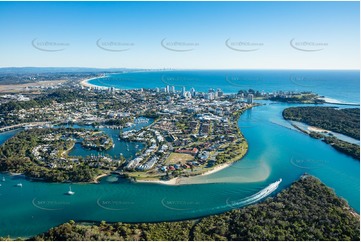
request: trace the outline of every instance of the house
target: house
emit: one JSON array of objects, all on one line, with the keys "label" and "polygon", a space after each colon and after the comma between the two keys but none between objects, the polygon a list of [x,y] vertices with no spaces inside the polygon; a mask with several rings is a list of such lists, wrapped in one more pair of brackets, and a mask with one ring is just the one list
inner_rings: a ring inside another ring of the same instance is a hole
[{"label": "house", "polygon": [[196,148],[192,148],[194,149],[179,149],[174,152],[178,153],[189,154],[194,156],[197,155],[197,154],[199,150]]},{"label": "house", "polygon": [[190,166],[186,164],[184,164],[183,167],[185,169],[190,169]]}]

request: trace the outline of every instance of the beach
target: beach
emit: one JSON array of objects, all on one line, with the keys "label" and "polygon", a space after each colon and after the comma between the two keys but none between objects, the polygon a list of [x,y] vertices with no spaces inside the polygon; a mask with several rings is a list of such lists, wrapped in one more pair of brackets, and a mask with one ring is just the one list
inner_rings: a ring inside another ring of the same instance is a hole
[{"label": "beach", "polygon": [[310,127],[306,128],[310,131],[317,132],[329,132],[329,130],[327,130],[320,128],[312,126],[308,126]]},{"label": "beach", "polygon": [[174,178],[167,181],[157,180],[143,180],[135,181],[138,183],[152,183],[166,185],[179,185],[180,181],[181,178],[176,177],[178,178]]},{"label": "beach", "polygon": [[234,163],[223,163],[225,164],[221,164],[217,166],[213,169],[205,172],[206,173],[201,174],[201,176],[204,176],[212,174],[220,171],[232,165]]},{"label": "beach", "polygon": [[[155,180],[139,180],[135,182],[140,183],[152,183],[166,185],[176,185],[189,184],[193,184],[186,182],[191,178],[195,176],[190,176],[192,177],[178,177],[171,179],[167,181]],[[220,171],[232,165],[232,163],[226,163],[217,166],[212,169],[201,174],[196,176],[204,176],[212,174]]]},{"label": "beach", "polygon": [[80,84],[81,85],[84,87],[91,88],[106,89],[108,89],[108,87],[99,86],[95,85],[89,83],[89,81],[100,78],[101,77],[92,77],[94,78],[89,78],[81,81]]},{"label": "beach", "polygon": [[99,180],[104,177],[108,176],[110,174],[103,173],[105,174],[101,174],[95,178],[94,177],[93,183],[100,183],[100,181]]}]

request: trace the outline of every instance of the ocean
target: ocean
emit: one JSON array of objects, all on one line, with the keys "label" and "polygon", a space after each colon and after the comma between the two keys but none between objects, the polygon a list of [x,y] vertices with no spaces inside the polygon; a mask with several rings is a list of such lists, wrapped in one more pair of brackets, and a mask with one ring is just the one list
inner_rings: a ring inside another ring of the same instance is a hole
[{"label": "ocean", "polygon": [[[5,179],[0,188],[0,236],[31,236],[72,219],[77,221],[144,222],[171,221],[196,218],[226,211],[264,200],[266,196],[273,196],[290,185],[305,173],[314,175],[347,201],[354,210],[360,212],[360,162],[341,153],[321,141],[313,139],[293,128],[288,121],[283,120],[282,111],[286,108],[300,105],[262,101],[263,105],[250,109],[241,115],[238,124],[249,145],[249,150],[243,159],[229,167],[210,175],[191,178],[181,185],[177,186],[143,183],[131,183],[116,176],[104,177],[99,184],[72,184],[73,196],[64,195],[69,189],[69,184],[32,182],[21,176],[2,175]],[[358,72],[328,71],[297,72],[289,71],[170,71],[168,72],[142,72],[111,75],[108,77],[90,81],[91,84],[113,86],[119,88],[148,88],[163,87],[168,84],[173,85],[179,90],[183,85],[187,88],[193,87],[199,91],[206,91],[210,88],[220,88],[226,93],[232,93],[242,89],[252,89],[269,92],[279,90],[312,91],[343,103],[359,103],[359,85]],[[13,131],[0,134],[0,144],[17,132]],[[126,143],[116,142],[116,149],[124,150]],[[268,195],[266,188],[272,188],[272,194]],[[274,183],[281,179],[283,180],[277,187]],[[23,188],[15,187],[19,182],[23,184]],[[290,80],[291,74],[300,76]],[[232,74],[234,78],[224,79]],[[346,107],[342,105],[335,106]]]},{"label": "ocean", "polygon": [[311,91],[320,95],[324,96],[333,102],[360,104],[360,86],[359,71],[338,71],[330,70],[326,71],[274,70],[207,70],[185,70],[183,71],[161,71],[133,72],[118,74],[111,74],[104,77],[89,81],[90,84],[100,86],[113,87],[123,89],[154,88],[163,88],[169,85],[180,91],[184,85],[188,91],[192,87],[201,92],[207,92],[211,88],[215,89],[220,88],[226,93],[235,93],[241,90],[253,89],[261,92],[290,91]]}]

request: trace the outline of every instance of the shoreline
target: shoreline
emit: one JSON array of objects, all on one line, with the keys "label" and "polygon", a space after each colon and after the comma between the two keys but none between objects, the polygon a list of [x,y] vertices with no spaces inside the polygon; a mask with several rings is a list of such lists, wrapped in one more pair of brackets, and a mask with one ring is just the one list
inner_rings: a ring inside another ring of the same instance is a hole
[{"label": "shoreline", "polygon": [[[139,183],[151,183],[167,185],[182,185],[181,182],[189,180],[190,178],[210,175],[214,173],[216,173],[224,169],[229,167],[233,164],[242,160],[242,158],[248,153],[249,145],[248,147],[248,142],[246,140],[246,153],[242,154],[240,158],[220,164],[206,171],[201,173],[202,174],[186,177],[176,177],[171,179],[167,181],[155,180],[147,180],[147,179],[136,181],[134,182]],[[238,120],[245,110],[246,111],[247,109],[251,109],[255,106],[252,106],[247,108],[240,113],[238,113]],[[243,135],[240,131],[239,126],[238,128],[241,136],[243,137]],[[184,184],[190,185],[193,183],[186,183]],[[259,105],[254,105],[257,106]]]},{"label": "shoreline", "polygon": [[103,174],[101,174],[94,178],[93,182],[90,183],[94,183],[97,184],[101,182],[99,180],[104,177],[108,176],[110,174],[105,173]]},{"label": "shoreline", "polygon": [[80,80],[80,85],[87,88],[95,88],[104,89],[108,89],[109,87],[94,85],[95,84],[90,84],[89,81],[101,78],[105,77],[104,76],[102,77],[94,77],[82,80],[81,82]]},{"label": "shoreline", "polygon": [[158,180],[146,180],[148,179],[142,180],[136,180],[135,183],[150,183],[154,184],[169,185],[180,185],[180,179],[182,178],[177,177],[166,181]]},{"label": "shoreline", "polygon": [[354,103],[342,101],[332,98],[326,97],[320,97],[322,98],[318,98],[322,100],[327,104],[343,105],[350,106],[360,106],[360,103]]},{"label": "shoreline", "polygon": [[[184,185],[180,182],[185,181],[186,181],[191,178],[196,177],[206,176],[211,174],[216,173],[224,169],[229,167],[234,163],[238,161],[238,160],[234,162],[221,164],[217,166],[210,170],[206,171],[201,174],[193,176],[185,177],[176,177],[171,179],[167,181],[157,180],[146,180],[148,179],[141,180],[137,180],[134,182],[139,183],[149,183],[165,185],[173,185],[171,186]],[[188,185],[192,185],[192,183],[185,183]]]},{"label": "shoreline", "polygon": [[[208,169],[201,170],[201,174],[194,175],[187,177],[175,177],[169,180],[161,180],[158,178],[154,179],[153,177],[149,179],[145,178],[146,179],[136,180],[135,179],[135,183],[149,183],[167,185],[172,185],[193,184],[191,183],[187,183],[187,180],[194,177],[200,176],[205,176],[213,174],[222,170],[229,167],[236,162],[240,161],[246,154],[248,151],[248,143],[246,140],[246,151],[245,153],[241,155],[241,157],[215,166]],[[91,181],[85,182],[79,182],[81,183],[96,184],[100,183],[100,179],[102,178],[111,175],[108,173],[104,173],[94,177]],[[82,81],[81,80],[81,85],[85,85],[92,86],[92,84],[86,83],[90,80],[96,79],[98,77],[93,77],[95,78],[86,79]],[[238,120],[245,110],[252,108],[255,106],[250,106],[240,112],[237,112],[238,117],[237,121]],[[63,154],[67,152],[69,152],[69,150],[63,152]],[[240,131],[239,127],[238,126],[239,133]],[[75,143],[72,148],[70,150],[74,147]],[[243,136],[242,132],[241,135],[242,136]]]},{"label": "shoreline", "polygon": [[229,167],[234,163],[238,161],[240,160],[237,160],[237,161],[228,163],[224,163],[214,167],[214,168],[205,172],[198,176],[206,176],[211,174],[216,173],[224,169]]},{"label": "shoreline", "polygon": [[[225,169],[237,162],[240,161],[247,152],[242,156],[243,157],[232,162],[229,162],[218,165],[209,170],[202,173],[202,174],[186,177],[176,177],[171,179],[167,181],[157,180],[146,180],[148,179],[140,180],[136,180],[135,183],[149,183],[165,185],[174,186],[183,185],[187,185],[198,184],[196,183],[188,183],[186,181],[192,178],[197,177],[207,176]],[[185,182],[187,183],[183,183],[183,182]],[[248,147],[247,150],[248,152]]]}]

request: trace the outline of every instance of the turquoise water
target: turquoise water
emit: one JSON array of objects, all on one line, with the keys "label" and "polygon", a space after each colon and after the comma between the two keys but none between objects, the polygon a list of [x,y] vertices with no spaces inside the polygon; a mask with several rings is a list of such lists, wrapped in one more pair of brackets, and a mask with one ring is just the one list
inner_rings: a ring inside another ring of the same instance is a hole
[{"label": "turquoise water", "polygon": [[[248,110],[240,117],[239,125],[249,144],[249,151],[242,160],[219,172],[206,176],[200,176],[181,181],[181,186],[169,186],[145,183],[134,184],[114,176],[104,177],[99,184],[72,184],[73,196],[64,195],[69,189],[69,184],[58,184],[27,181],[23,176],[11,176],[3,173],[6,181],[2,182],[0,177],[0,236],[31,236],[72,219],[80,221],[142,222],[169,221],[194,218],[224,212],[236,207],[247,205],[246,201],[257,201],[255,194],[281,178],[283,179],[275,193],[288,186],[306,172],[316,176],[335,191],[339,195],[346,199],[356,211],[360,212],[360,162],[337,151],[323,142],[313,139],[293,128],[287,121],[283,120],[281,113],[284,108],[298,105],[264,102],[265,105]],[[143,87],[147,88],[162,87],[168,84],[175,85],[178,91],[183,84],[188,88],[193,87],[200,91],[221,87],[225,93],[234,93],[241,89],[252,89],[270,92],[278,90],[305,91],[312,91],[339,101],[349,103],[359,103],[359,71],[173,71],[171,72],[143,72],[119,74],[91,81],[94,84],[130,89]],[[118,156],[121,152],[130,158],[136,150],[131,143],[127,154],[126,143],[117,140],[118,130],[102,129],[116,140],[116,147],[106,152],[110,155]],[[0,133],[0,144],[12,136],[18,131]],[[70,154],[77,155],[87,155],[90,151],[77,147]],[[15,186],[20,182],[24,184],[22,188]]]},{"label": "turquoise water", "polygon": [[289,70],[190,70],[182,71],[165,71],[143,72],[132,72],[121,74],[113,74],[106,77],[92,80],[89,83],[100,86],[114,87],[124,89],[165,87],[167,85],[175,86],[176,90],[181,90],[181,86],[185,86],[188,90],[193,87],[198,91],[208,91],[210,87],[215,89],[220,87],[226,93],[234,93],[246,89],[252,88],[259,91],[272,92],[281,90],[286,91],[311,91],[335,100],[340,102],[355,103],[360,103],[360,88],[359,71],[321,71],[317,70],[311,71]]},{"label": "turquoise water", "polygon": [[[111,137],[113,141],[114,147],[108,150],[100,152],[96,150],[86,149],[82,147],[80,143],[76,143],[73,149],[69,153],[70,156],[80,156],[84,157],[92,155],[107,155],[115,159],[119,159],[121,153],[125,159],[130,159],[134,158],[136,153],[144,148],[146,146],[142,143],[138,142],[126,142],[122,140],[118,140],[119,136],[120,130],[103,127],[98,130],[100,130],[104,132]],[[149,119],[148,122],[136,124],[134,127],[124,128],[123,131],[127,131],[131,129],[138,130],[152,123],[154,119]],[[93,127],[91,126],[67,125],[63,125],[66,127],[82,128],[93,129]]]},{"label": "turquoise water", "polygon": [[20,129],[16,129],[16,130],[7,131],[7,132],[0,133],[0,144],[4,143],[7,140],[13,136],[20,131]]},{"label": "turquoise water", "polygon": [[[102,179],[100,184],[72,184],[73,196],[65,195],[69,188],[69,184],[57,184],[27,181],[23,176],[11,176],[4,174],[6,181],[1,183],[0,192],[0,236],[9,235],[13,237],[34,235],[71,219],[83,221],[93,220],[98,221],[146,222],[179,220],[199,217],[211,214],[220,213],[244,204],[236,202],[241,199],[252,196],[270,184],[282,178],[283,180],[276,192],[288,186],[306,172],[314,175],[321,179],[325,184],[333,188],[339,196],[344,197],[356,211],[359,211],[360,197],[360,181],[359,162],[342,154],[325,144],[291,128],[288,122],[283,120],[281,113],[284,108],[296,105],[280,104],[271,104],[247,110],[240,118],[239,125],[249,143],[249,151],[243,160],[219,172],[210,175],[193,178],[189,181],[199,183],[192,185],[169,186],[143,183],[136,184],[125,181],[113,176]],[[0,136],[3,141],[9,137],[9,133],[4,133]],[[15,185],[20,182],[24,185],[21,189]]]}]

